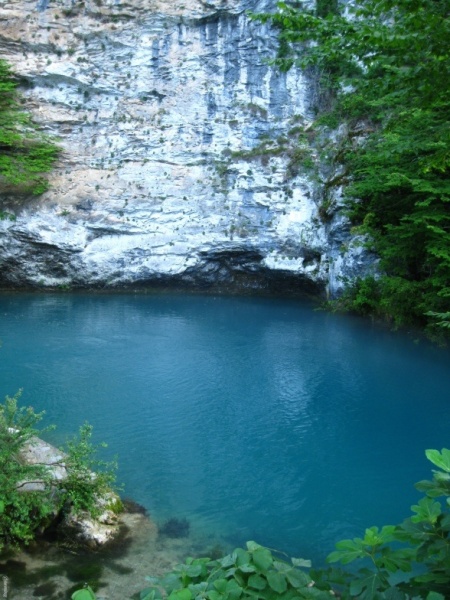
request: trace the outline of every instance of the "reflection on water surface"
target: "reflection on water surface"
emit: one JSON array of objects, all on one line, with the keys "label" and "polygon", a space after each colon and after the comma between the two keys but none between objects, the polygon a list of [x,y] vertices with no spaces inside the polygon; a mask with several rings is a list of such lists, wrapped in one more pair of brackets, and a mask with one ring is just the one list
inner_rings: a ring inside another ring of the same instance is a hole
[{"label": "reflection on water surface", "polygon": [[173,563],[175,547],[191,553],[191,546],[222,545],[227,548],[243,544],[249,539],[321,563],[338,539],[359,535],[365,527],[401,521],[417,498],[413,483],[428,476],[430,469],[424,457],[425,448],[449,446],[448,390],[450,386],[449,353],[424,343],[414,344],[407,337],[373,326],[368,322],[312,310],[310,305],[290,300],[189,296],[107,295],[58,295],[4,294],[0,297],[0,374],[4,395],[24,387],[23,401],[42,411],[59,427],[48,440],[58,446],[86,420],[93,424],[97,441],[107,441],[109,456],[119,455],[119,480],[125,483],[125,494],[145,506],[158,525],[173,517],[190,521],[189,537],[171,543],[167,560]]}]

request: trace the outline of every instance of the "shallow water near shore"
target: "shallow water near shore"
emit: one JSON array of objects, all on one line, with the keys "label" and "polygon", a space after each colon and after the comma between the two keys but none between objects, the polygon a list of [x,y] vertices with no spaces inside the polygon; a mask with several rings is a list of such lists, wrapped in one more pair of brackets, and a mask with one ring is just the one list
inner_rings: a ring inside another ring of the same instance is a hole
[{"label": "shallow water near shore", "polygon": [[7,591],[6,597],[16,600],[29,600],[33,598],[45,598],[45,600],[69,600],[74,590],[81,589],[86,582],[95,590],[97,600],[112,600],[126,598],[139,598],[139,594],[148,584],[145,577],[163,575],[176,565],[185,561],[186,556],[214,556],[218,553],[223,554],[227,549],[218,545],[218,541],[213,535],[206,538],[194,535],[177,539],[158,534],[158,527],[147,516],[128,514],[121,518],[127,533],[110,546],[98,552],[71,548],[66,546],[59,547],[52,543],[40,540],[24,551],[8,555],[0,556],[0,571],[4,579],[4,587]]},{"label": "shallow water near shore", "polygon": [[312,310],[313,305],[295,300],[202,296],[161,295],[17,294],[0,294],[0,375],[4,396],[23,388],[22,403],[47,412],[45,424],[56,423],[57,430],[46,435],[49,442],[60,445],[86,420],[93,424],[96,440],[109,443],[104,459],[118,454],[118,480],[124,483],[124,494],[146,507],[153,522],[160,525],[172,517],[189,520],[189,536],[174,541],[143,534],[124,557],[134,574],[107,572],[118,584],[145,586],[145,575],[172,565],[189,554],[201,554],[218,545],[226,551],[250,539],[320,565],[339,539],[358,536],[369,526],[397,523],[410,514],[409,508],[419,497],[412,484],[429,476],[431,467],[424,457],[424,449],[449,447],[450,352],[354,318]]}]

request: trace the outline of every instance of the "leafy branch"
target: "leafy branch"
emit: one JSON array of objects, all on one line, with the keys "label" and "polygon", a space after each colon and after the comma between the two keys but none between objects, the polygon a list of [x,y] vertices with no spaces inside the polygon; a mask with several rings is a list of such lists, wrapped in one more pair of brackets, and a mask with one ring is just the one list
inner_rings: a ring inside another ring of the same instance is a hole
[{"label": "leafy branch", "polygon": [[450,132],[448,125],[450,114],[448,91],[450,84],[450,0],[360,0],[345,4],[341,12],[337,2],[322,0],[312,10],[310,2],[279,3],[276,13],[253,16],[261,21],[271,23],[279,30],[279,52],[272,62],[285,71],[295,66],[304,69],[314,79],[321,79],[317,87],[321,92],[315,100],[317,115],[315,130],[342,125],[339,146],[333,149],[333,141],[327,147],[331,165],[349,174],[345,187],[346,208],[353,225],[365,230],[381,259],[380,277],[353,281],[340,303],[340,307],[389,320],[396,325],[418,324],[448,334],[450,302]]},{"label": "leafy branch", "polygon": [[[32,407],[18,407],[20,391],[13,397],[6,397],[5,402],[0,405],[0,549],[6,546],[11,547],[30,542],[40,530],[45,529],[60,511],[68,508],[76,513],[87,512],[95,519],[102,511],[99,501],[111,491],[115,481],[116,462],[104,462],[97,458],[98,451],[103,445],[92,445],[92,426],[85,424],[80,429],[79,436],[69,440],[66,451],[61,459],[49,464],[27,462],[22,451],[36,443],[36,436],[43,434],[37,427],[38,423],[42,420],[44,413],[35,413]],[[66,475],[63,479],[54,478],[55,467],[64,467]]]}]

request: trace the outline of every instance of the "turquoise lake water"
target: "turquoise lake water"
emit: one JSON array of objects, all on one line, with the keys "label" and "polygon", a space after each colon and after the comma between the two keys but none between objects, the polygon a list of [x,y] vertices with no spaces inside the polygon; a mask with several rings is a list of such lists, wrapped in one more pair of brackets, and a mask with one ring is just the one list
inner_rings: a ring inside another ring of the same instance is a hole
[{"label": "turquoise lake water", "polygon": [[124,494],[144,505],[159,524],[172,517],[189,519],[192,534],[215,535],[227,546],[241,545],[248,539],[321,563],[339,539],[360,535],[367,526],[401,522],[419,496],[412,484],[429,476],[431,466],[424,456],[424,449],[450,447],[450,353],[358,319],[314,311],[312,305],[295,300],[177,295],[77,295],[0,294],[0,374],[3,396],[23,388],[22,403],[47,412],[46,423],[56,423],[58,429],[46,437],[59,445],[68,434],[74,434],[85,420],[93,424],[96,440],[108,442],[106,457],[118,454],[120,481],[124,483]]}]

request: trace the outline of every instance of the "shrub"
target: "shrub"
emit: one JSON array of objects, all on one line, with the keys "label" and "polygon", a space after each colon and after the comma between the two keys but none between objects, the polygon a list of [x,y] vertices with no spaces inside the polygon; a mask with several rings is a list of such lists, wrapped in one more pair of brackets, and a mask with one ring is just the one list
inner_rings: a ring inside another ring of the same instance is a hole
[{"label": "shrub", "polygon": [[[12,398],[7,396],[4,403],[0,405],[0,550],[6,546],[11,547],[30,542],[36,534],[47,526],[63,506],[72,506],[75,512],[86,511],[95,518],[98,514],[97,499],[110,490],[115,480],[115,463],[107,463],[98,460],[95,456],[99,447],[91,444],[92,428],[88,423],[82,426],[78,437],[69,441],[67,453],[59,466],[65,466],[68,476],[62,480],[54,479],[50,466],[39,464],[28,464],[21,454],[32,438],[43,433],[36,428],[45,413],[35,413],[32,407],[18,407],[19,392]],[[25,491],[25,485],[29,487],[32,482],[34,489]],[[102,469],[94,474],[95,469]]]},{"label": "shrub", "polygon": [[[150,584],[140,595],[140,600],[215,600],[267,600],[328,599],[337,596],[343,599],[357,598],[361,600],[444,600],[450,588],[450,450],[426,450],[426,456],[438,469],[433,471],[432,481],[420,481],[415,487],[426,494],[417,504],[411,507],[414,514],[398,526],[369,527],[363,537],[340,541],[326,560],[330,563],[340,562],[344,565],[356,561],[363,561],[363,567],[354,573],[334,568],[312,570],[310,561],[294,558],[288,559],[252,541],[247,543],[246,549],[238,548],[226,556],[213,561],[208,558],[190,558],[163,577],[147,577]],[[411,574],[406,579],[392,578],[400,572]],[[445,499],[444,504],[436,500],[439,496]]]}]

